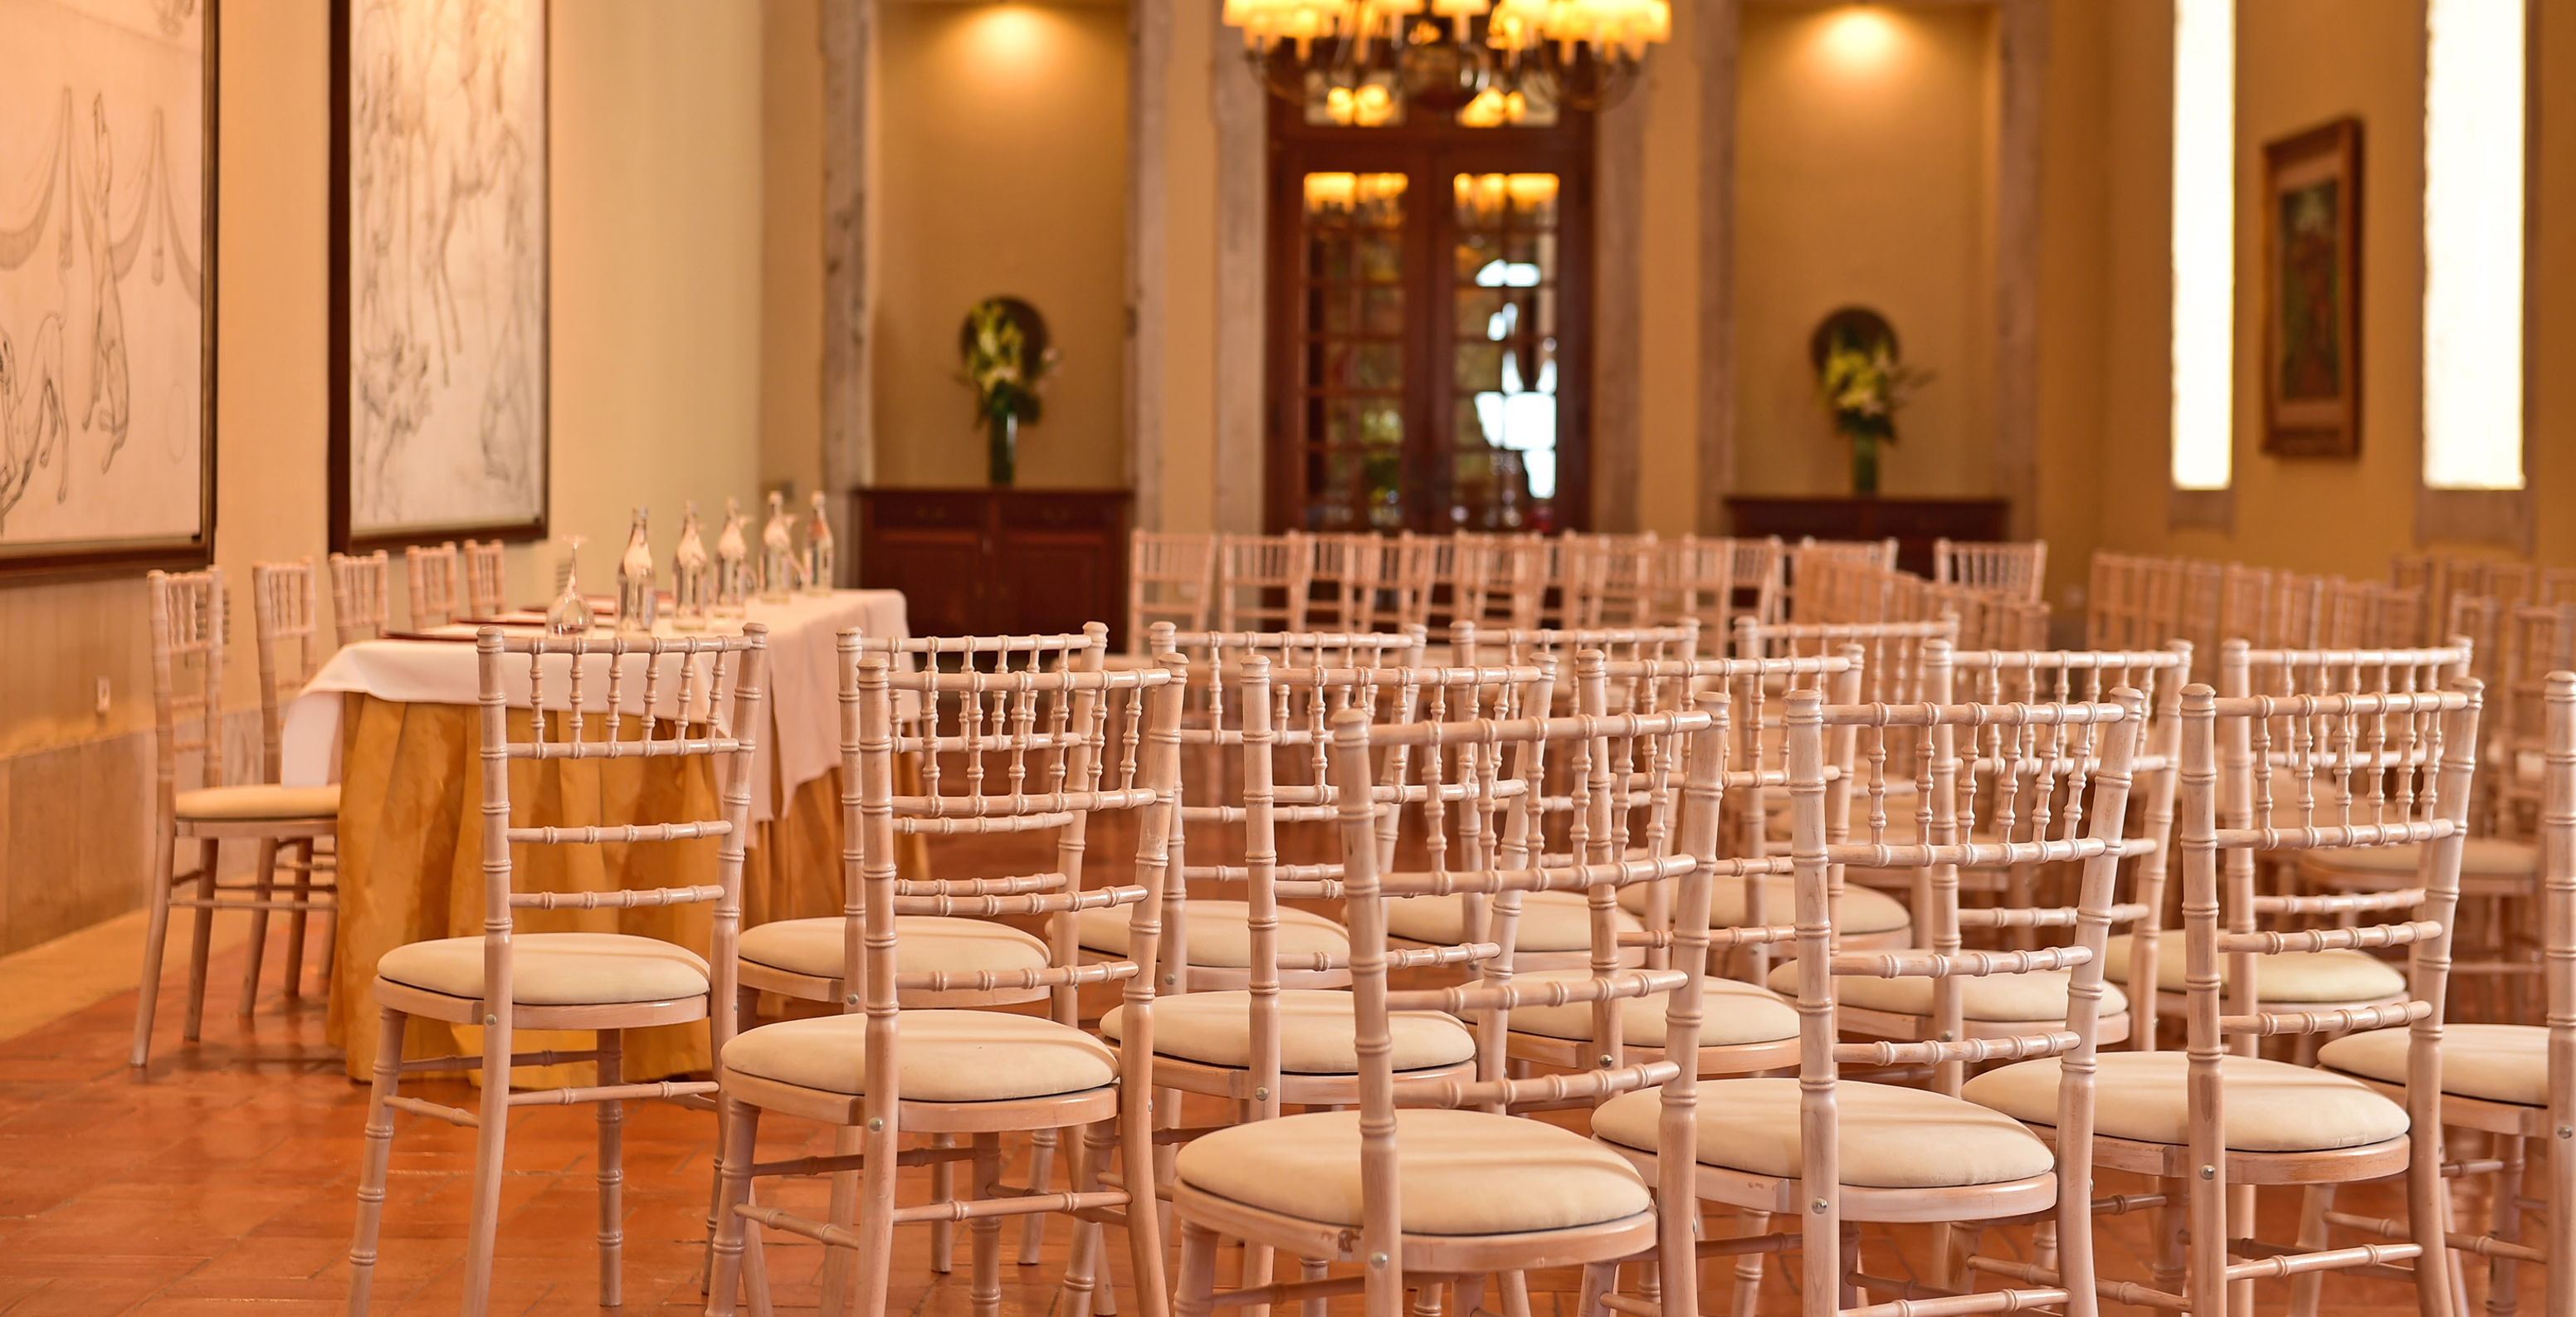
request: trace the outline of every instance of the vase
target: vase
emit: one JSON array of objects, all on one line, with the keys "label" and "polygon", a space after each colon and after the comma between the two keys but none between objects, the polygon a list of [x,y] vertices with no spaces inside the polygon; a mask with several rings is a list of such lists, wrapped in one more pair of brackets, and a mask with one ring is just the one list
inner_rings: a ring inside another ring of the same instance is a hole
[{"label": "vase", "polygon": [[989,484],[998,487],[1007,487],[1014,484],[1017,428],[1019,423],[1016,415],[1007,412],[988,417],[989,446],[988,451]]},{"label": "vase", "polygon": [[1879,453],[1881,441],[1875,436],[1864,434],[1851,434],[1850,438],[1852,446],[1852,475],[1853,495],[1860,497],[1874,497],[1879,491]]}]

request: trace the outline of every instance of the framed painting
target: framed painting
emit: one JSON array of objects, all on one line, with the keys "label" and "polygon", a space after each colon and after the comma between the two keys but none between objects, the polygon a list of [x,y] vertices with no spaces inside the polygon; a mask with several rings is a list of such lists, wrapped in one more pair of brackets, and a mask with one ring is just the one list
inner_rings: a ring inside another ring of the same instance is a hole
[{"label": "framed painting", "polygon": [[329,358],[331,539],[335,548],[359,551],[461,537],[542,538],[548,525],[549,278],[548,5],[544,0],[333,0],[331,13],[330,298]]},{"label": "framed painting", "polygon": [[2361,123],[2347,117],[2265,145],[2264,227],[2263,452],[2279,456],[2353,457],[2359,453],[2360,362]]},{"label": "framed painting", "polygon": [[0,0],[0,303],[0,580],[203,566],[211,558],[215,472],[216,0]]}]

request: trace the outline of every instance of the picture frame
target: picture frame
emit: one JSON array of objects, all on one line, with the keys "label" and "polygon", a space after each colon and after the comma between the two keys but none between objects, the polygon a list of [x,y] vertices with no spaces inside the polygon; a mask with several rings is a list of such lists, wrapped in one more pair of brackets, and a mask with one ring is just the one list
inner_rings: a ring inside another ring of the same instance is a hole
[{"label": "picture frame", "polygon": [[2353,458],[2360,452],[2361,362],[2362,124],[2347,116],[2267,144],[2264,149],[2262,304],[2263,453],[2283,457]]},{"label": "picture frame", "polygon": [[329,539],[334,550],[358,552],[467,538],[540,540],[548,534],[550,491],[549,3],[460,7],[431,0],[332,0],[330,14]]},{"label": "picture frame", "polygon": [[0,182],[0,584],[199,568],[211,562],[216,508],[218,0],[0,0]]}]

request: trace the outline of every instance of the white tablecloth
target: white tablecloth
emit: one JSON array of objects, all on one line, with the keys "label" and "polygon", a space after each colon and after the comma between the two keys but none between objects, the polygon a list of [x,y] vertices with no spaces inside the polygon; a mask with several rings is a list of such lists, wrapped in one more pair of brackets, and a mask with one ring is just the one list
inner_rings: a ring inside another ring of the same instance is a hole
[{"label": "white tablecloth", "polygon": [[[854,626],[873,637],[908,637],[906,606],[900,591],[840,590],[827,595],[799,595],[784,603],[748,602],[746,619],[768,625],[770,723],[755,766],[752,811],[756,822],[774,817],[769,788],[773,780],[787,793],[830,771],[838,762],[840,720],[835,662],[838,632]],[[288,786],[321,785],[333,777],[345,694],[362,693],[392,702],[473,705],[480,690],[475,647],[455,640],[387,640],[357,642],[341,649],[286,708],[281,729],[281,781]],[[558,706],[569,687],[550,667],[547,676],[547,703]],[[641,694],[641,672],[628,674],[630,703]],[[524,669],[514,663],[513,687],[524,702]],[[585,678],[605,695],[604,659],[600,671]],[[739,631],[739,623],[717,622],[715,632]],[[459,636],[470,636],[473,628],[454,628]],[[666,694],[677,680],[665,675]]]}]

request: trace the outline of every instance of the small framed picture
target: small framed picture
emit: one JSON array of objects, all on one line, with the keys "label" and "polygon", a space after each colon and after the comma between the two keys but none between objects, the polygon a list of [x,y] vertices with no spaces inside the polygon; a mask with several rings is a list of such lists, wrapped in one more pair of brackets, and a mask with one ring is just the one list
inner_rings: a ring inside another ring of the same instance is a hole
[{"label": "small framed picture", "polygon": [[2361,122],[2345,117],[2266,145],[2264,205],[2263,452],[2281,457],[2351,457],[2359,455],[2361,292],[2360,282]]}]

